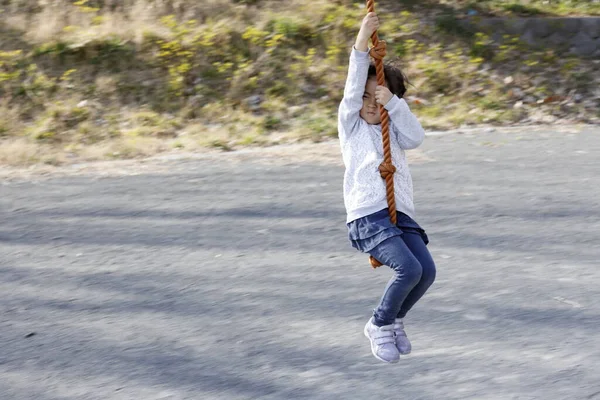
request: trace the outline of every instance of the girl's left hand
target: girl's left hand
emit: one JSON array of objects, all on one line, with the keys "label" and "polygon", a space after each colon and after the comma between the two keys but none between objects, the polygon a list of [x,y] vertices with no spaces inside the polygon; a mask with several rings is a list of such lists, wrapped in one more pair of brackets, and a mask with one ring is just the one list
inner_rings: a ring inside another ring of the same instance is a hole
[{"label": "girl's left hand", "polygon": [[389,89],[387,87],[383,86],[377,86],[375,93],[375,97],[377,102],[378,103],[383,106],[384,106],[392,99],[393,95]]}]

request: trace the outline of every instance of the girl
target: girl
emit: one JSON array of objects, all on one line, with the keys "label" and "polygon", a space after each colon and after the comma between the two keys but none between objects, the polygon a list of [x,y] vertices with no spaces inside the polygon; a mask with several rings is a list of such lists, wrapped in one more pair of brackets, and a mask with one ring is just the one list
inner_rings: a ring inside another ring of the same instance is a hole
[{"label": "girl", "polygon": [[[411,346],[404,330],[403,318],[428,289],[435,279],[435,265],[426,247],[428,239],[424,231],[413,219],[415,214],[413,202],[412,181],[404,151],[418,147],[424,139],[424,131],[402,97],[406,93],[405,78],[400,70],[390,67],[385,67],[386,87],[377,85],[375,68],[370,62],[368,50],[368,39],[379,27],[379,20],[375,13],[369,13],[363,21],[350,57],[349,70],[343,98],[339,108],[338,132],[345,166],[344,187],[344,201],[347,213],[347,225],[352,246],[393,268],[394,275],[389,282],[378,305],[364,328],[364,333],[370,341],[373,355],[382,362],[397,363],[401,354],[410,354]],[[393,225],[389,218],[385,182],[380,175],[379,166],[383,160],[383,148],[380,122],[379,105],[386,107],[390,117],[390,133],[393,162],[396,168],[394,182],[398,224]]]}]

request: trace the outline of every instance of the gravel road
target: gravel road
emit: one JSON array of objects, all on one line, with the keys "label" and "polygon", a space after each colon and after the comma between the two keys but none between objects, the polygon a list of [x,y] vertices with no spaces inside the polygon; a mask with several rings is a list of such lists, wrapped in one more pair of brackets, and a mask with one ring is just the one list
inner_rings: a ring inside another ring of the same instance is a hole
[{"label": "gravel road", "polygon": [[413,353],[394,366],[381,363],[374,358],[361,331],[392,272],[384,268],[371,270],[366,256],[352,249],[347,239],[341,189],[343,172],[336,143],[290,146],[285,148],[139,163],[41,176],[33,175],[0,179],[0,400],[243,399],[391,399],[414,400],[516,399],[571,400],[600,399],[600,127],[544,128],[472,132],[428,137],[421,149],[411,154],[418,220],[430,234],[430,249],[438,266],[438,280],[406,319],[407,331],[413,342]]}]

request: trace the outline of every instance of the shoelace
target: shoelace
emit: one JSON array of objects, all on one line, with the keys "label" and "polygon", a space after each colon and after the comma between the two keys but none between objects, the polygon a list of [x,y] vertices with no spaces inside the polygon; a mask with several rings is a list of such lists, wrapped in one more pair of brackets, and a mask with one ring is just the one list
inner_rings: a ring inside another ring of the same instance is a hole
[{"label": "shoelace", "polygon": [[373,336],[374,340],[377,345],[382,345],[388,343],[395,343],[394,332],[391,325],[387,326],[383,326],[375,331]]}]

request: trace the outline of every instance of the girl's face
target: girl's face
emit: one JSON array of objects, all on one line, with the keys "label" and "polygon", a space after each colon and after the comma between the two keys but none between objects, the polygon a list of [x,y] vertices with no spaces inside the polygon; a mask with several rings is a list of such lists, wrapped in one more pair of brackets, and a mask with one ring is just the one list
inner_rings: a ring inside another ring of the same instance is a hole
[{"label": "girl's face", "polygon": [[368,123],[373,125],[381,123],[381,119],[379,111],[379,106],[377,102],[376,103],[375,93],[377,86],[377,82],[375,78],[370,78],[372,79],[368,79],[363,97],[363,106],[360,112],[360,116]]}]

